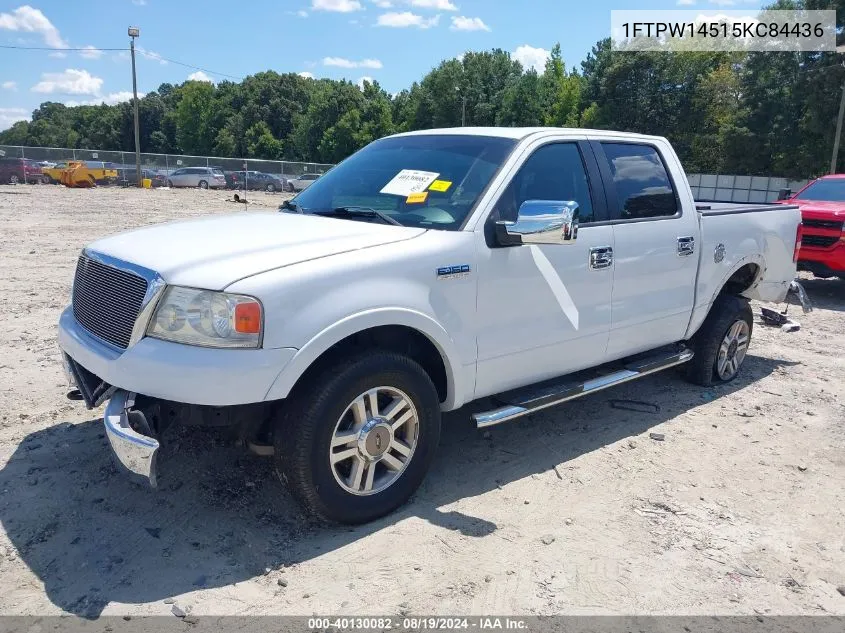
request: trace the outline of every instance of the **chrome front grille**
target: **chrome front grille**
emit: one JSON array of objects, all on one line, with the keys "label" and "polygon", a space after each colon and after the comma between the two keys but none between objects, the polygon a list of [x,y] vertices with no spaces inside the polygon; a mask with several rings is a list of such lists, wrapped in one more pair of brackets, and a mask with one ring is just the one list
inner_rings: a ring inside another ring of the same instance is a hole
[{"label": "chrome front grille", "polygon": [[87,330],[98,337],[119,348],[124,349],[128,347],[136,320],[142,307],[148,287],[147,279],[131,272],[107,265],[87,256],[83,253],[79,258],[75,275],[72,299],[73,312],[78,322]]}]

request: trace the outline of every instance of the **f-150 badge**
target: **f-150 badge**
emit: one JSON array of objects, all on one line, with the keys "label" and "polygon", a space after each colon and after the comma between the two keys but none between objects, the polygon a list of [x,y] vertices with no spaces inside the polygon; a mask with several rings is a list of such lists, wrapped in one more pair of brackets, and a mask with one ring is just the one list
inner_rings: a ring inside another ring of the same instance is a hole
[{"label": "f-150 badge", "polygon": [[438,279],[443,280],[464,278],[468,276],[471,270],[469,265],[455,265],[457,266],[439,267],[436,272]]}]

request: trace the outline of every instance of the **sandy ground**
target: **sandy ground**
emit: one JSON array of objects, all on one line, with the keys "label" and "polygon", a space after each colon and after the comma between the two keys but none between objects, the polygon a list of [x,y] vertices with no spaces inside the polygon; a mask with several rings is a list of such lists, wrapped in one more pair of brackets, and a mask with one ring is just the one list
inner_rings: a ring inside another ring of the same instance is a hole
[{"label": "sandy ground", "polygon": [[[802,614],[845,613],[845,598],[836,588],[845,584],[845,333],[845,281],[807,280],[807,288],[818,309],[806,317],[795,310],[804,329],[791,335],[758,324],[742,376],[729,386],[707,390],[688,385],[670,371],[481,433],[470,424],[466,410],[447,416],[439,457],[414,501],[390,517],[358,529],[328,527],[306,520],[272,472],[268,460],[246,454],[212,431],[177,435],[168,445],[158,492],[133,486],[112,465],[98,412],[67,400],[54,336],[79,250],[95,238],[131,227],[205,213],[238,213],[243,207],[225,201],[230,193],[198,191],[68,190],[55,186],[0,187],[0,309],[4,316],[0,348],[0,614],[169,614],[172,602],[195,614]],[[618,399],[644,400],[656,405],[656,412],[640,413],[614,408]],[[253,193],[254,208],[275,209],[282,197]],[[650,439],[650,432],[665,434],[665,441]]]}]

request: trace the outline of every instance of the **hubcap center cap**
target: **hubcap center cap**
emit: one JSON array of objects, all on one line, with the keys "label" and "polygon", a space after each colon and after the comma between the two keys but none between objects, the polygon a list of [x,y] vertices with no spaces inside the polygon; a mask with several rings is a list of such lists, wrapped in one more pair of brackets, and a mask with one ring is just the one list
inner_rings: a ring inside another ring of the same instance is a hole
[{"label": "hubcap center cap", "polygon": [[361,430],[358,441],[358,448],[360,452],[365,459],[374,460],[383,456],[389,448],[392,438],[392,429],[385,419],[379,418],[375,418],[368,421]]}]

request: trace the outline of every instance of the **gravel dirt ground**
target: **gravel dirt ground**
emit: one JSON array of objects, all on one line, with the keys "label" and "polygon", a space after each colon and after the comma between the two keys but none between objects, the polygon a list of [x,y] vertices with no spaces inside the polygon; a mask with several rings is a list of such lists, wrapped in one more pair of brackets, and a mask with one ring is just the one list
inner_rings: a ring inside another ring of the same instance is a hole
[{"label": "gravel dirt ground", "polygon": [[[804,327],[791,335],[757,323],[744,371],[733,384],[709,390],[691,386],[672,370],[483,432],[472,427],[466,409],[447,416],[440,451],[427,480],[409,505],[383,520],[358,528],[328,527],[305,519],[273,473],[269,461],[243,452],[217,433],[198,431],[168,437],[157,492],[133,485],[113,467],[98,411],[67,400],[55,338],[58,315],[67,302],[76,256],[85,243],[123,229],[207,213],[239,213],[244,207],[226,201],[232,193],[188,190],[70,190],[55,186],[1,186],[0,195],[0,309],[5,316],[0,347],[0,614],[170,614],[173,604],[193,614],[743,614],[845,614],[845,368],[845,281],[805,280],[817,310],[807,316],[792,308]],[[253,193],[250,207],[274,211],[282,197]],[[646,413],[620,409],[622,399],[654,404]]]}]

